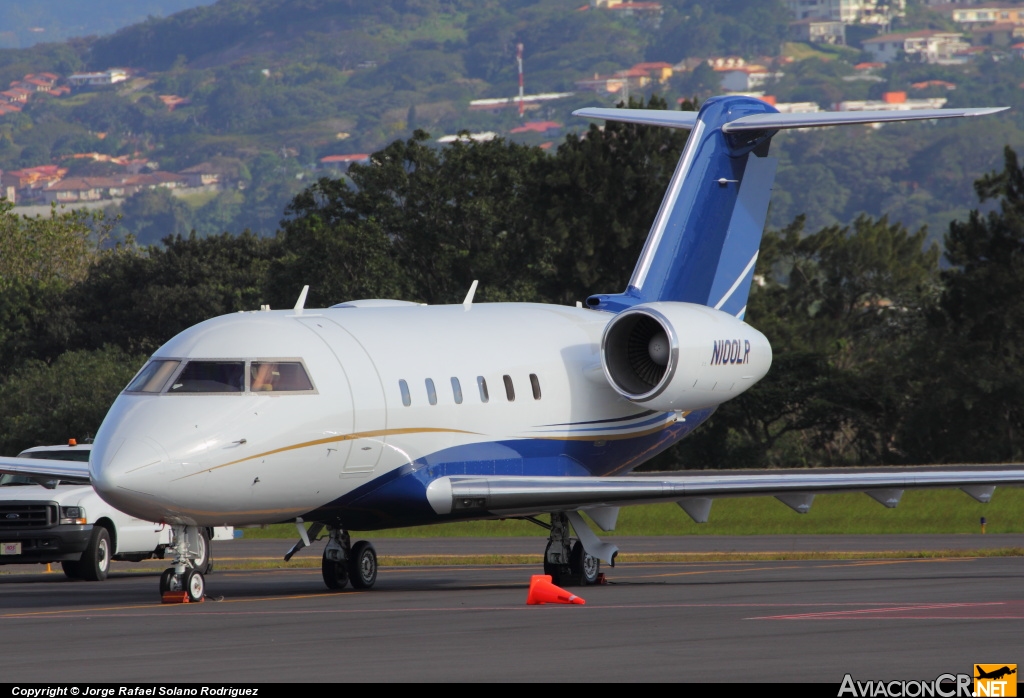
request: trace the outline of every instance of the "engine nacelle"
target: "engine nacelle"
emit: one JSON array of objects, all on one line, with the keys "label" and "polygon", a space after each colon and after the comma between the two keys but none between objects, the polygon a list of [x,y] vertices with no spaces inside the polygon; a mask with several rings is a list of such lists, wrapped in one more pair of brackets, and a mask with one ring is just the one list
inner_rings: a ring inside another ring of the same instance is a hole
[{"label": "engine nacelle", "polygon": [[607,324],[603,335],[601,352],[604,372],[614,389],[629,400],[655,410],[693,410],[715,406],[740,394],[752,386],[766,374],[772,362],[771,345],[763,334],[735,317],[705,306],[680,302],[654,302],[633,307],[620,313]]}]

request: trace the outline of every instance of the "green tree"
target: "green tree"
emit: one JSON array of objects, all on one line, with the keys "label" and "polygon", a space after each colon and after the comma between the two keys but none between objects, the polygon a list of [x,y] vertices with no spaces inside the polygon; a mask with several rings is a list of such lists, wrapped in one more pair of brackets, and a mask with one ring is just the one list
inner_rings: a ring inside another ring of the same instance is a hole
[{"label": "green tree", "polygon": [[144,362],[145,356],[128,354],[116,348],[107,347],[91,351],[72,351],[62,354],[50,363],[37,360],[29,361],[0,384],[0,453],[16,454],[25,448],[41,444],[66,442],[70,438],[89,438],[95,434],[112,402]]},{"label": "green tree", "polygon": [[13,204],[5,199],[0,199],[0,289],[16,282],[35,282],[43,286],[66,286],[80,281],[85,278],[92,264],[96,261],[100,244],[108,237],[110,226],[101,213],[89,213],[82,211],[62,211],[53,205],[49,216],[28,217],[15,213]]},{"label": "green tree", "polygon": [[264,294],[267,269],[277,250],[275,241],[246,233],[239,235],[224,234],[205,238],[176,236],[165,238],[161,247],[127,248],[103,256],[86,279],[67,293],[65,300],[75,315],[77,347],[89,348],[110,344],[130,353],[150,353],[179,332],[208,318],[241,310],[256,310],[266,302]]},{"label": "green tree", "polygon": [[980,202],[995,200],[999,206],[985,214],[974,209],[966,221],[953,221],[946,236],[946,255],[951,267],[942,273],[943,289],[939,311],[932,316],[932,328],[918,357],[936,378],[922,385],[920,406],[909,422],[902,439],[916,460],[935,462],[979,461],[988,463],[1024,458],[1024,302],[1019,291],[1024,281],[1024,176],[1015,151],[1005,148],[1003,171],[990,173],[974,183]]}]

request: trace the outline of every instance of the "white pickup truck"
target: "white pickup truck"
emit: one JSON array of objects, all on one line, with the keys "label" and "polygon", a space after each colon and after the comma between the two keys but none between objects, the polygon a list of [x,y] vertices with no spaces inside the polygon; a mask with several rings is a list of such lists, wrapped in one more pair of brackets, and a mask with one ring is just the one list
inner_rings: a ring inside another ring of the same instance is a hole
[{"label": "white pickup truck", "polygon": [[[171,541],[171,528],[165,525],[137,519],[110,506],[88,485],[77,485],[48,482],[45,487],[27,476],[0,474],[0,565],[59,562],[68,578],[101,581],[108,576],[111,560],[137,561],[164,557],[164,551]],[[72,441],[67,445],[34,447],[20,453],[20,457],[88,462],[91,450],[90,444],[77,445]],[[211,541],[233,538],[233,528],[201,529],[201,557],[195,561],[195,567],[205,575],[211,568]]]}]

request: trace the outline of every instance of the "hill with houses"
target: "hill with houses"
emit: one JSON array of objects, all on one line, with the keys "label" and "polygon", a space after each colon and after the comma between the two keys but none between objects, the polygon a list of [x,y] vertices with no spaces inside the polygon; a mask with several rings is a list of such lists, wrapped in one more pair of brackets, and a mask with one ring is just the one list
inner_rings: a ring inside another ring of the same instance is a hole
[{"label": "hill with houses", "polygon": [[335,176],[389,142],[426,129],[438,143],[501,138],[553,149],[569,134],[585,132],[588,122],[570,116],[575,108],[665,97],[671,102],[700,99],[724,91],[758,95],[783,110],[849,109],[1008,105],[1018,107],[982,134],[963,124],[784,135],[775,140],[782,163],[770,221],[779,227],[806,213],[809,228],[885,213],[910,226],[940,225],[975,202],[969,182],[998,165],[1002,146],[1024,144],[1024,9],[1017,3],[939,5],[917,0],[750,0],[630,2],[611,0],[522,0],[489,4],[463,0],[363,3],[352,0],[222,0],[162,18],[152,18],[104,36],[0,52],[0,186],[6,196],[19,204],[109,205],[127,216],[126,199],[140,197],[202,233],[248,229],[272,235],[289,199],[317,176]]}]

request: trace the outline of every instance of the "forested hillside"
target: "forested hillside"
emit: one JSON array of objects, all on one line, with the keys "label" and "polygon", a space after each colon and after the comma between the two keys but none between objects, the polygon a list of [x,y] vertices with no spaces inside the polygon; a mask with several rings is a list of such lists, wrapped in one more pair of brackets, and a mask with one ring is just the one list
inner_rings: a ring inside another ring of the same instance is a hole
[{"label": "forested hillside", "polygon": [[[138,201],[120,203],[110,215],[124,215],[116,236],[133,233],[149,244],[174,231],[274,234],[288,200],[318,176],[323,156],[365,154],[423,128],[434,138],[464,130],[492,132],[525,144],[559,143],[590,125],[570,114],[575,107],[616,104],[625,94],[581,90],[576,83],[597,74],[609,75],[647,61],[664,61],[677,67],[669,80],[634,88],[631,97],[704,98],[720,90],[719,77],[701,59],[731,55],[766,64],[781,75],[763,87],[779,101],[808,101],[826,108],[843,99],[877,99],[889,91],[947,99],[949,106],[1011,105],[1015,109],[977,128],[971,124],[791,133],[776,138],[775,152],[782,159],[770,220],[781,227],[803,213],[809,229],[852,221],[861,213],[936,230],[974,205],[970,182],[998,165],[1002,146],[1024,147],[1024,60],[996,51],[959,66],[896,62],[865,72],[854,67],[864,56],[854,47],[815,47],[785,42],[790,18],[780,0],[668,1],[656,17],[633,16],[590,7],[575,0],[464,1],[222,0],[163,18],[153,18],[102,37],[0,52],[0,81],[4,84],[44,70],[65,77],[75,72],[122,66],[132,71],[126,82],[58,97],[37,94],[16,112],[0,113],[0,171],[58,163],[69,168],[68,176],[111,175],[118,168],[69,158],[86,153],[148,161],[148,167],[173,172],[209,163],[227,173],[218,194],[174,199],[166,192],[142,193]],[[524,120],[548,124],[549,132],[512,133],[523,123],[515,109],[484,111],[469,108],[472,99],[513,96],[517,91],[516,44],[523,42],[527,93],[574,92],[572,97],[541,103]],[[936,18],[920,10],[903,21],[927,25]]]},{"label": "forested hillside", "polygon": [[[3,210],[0,263],[0,452],[15,452],[26,445],[93,434],[108,404],[150,353],[180,330],[211,316],[261,306],[290,307],[303,284],[310,284],[309,307],[366,297],[396,297],[432,303],[460,302],[473,279],[481,279],[477,301],[525,300],[571,304],[592,292],[623,289],[685,140],[683,132],[614,124],[569,138],[555,153],[500,141],[431,148],[422,133],[374,154],[370,164],[352,166],[351,181],[324,177],[293,199],[277,236],[232,235],[168,237],[161,246],[105,248],[101,243],[110,222],[71,213],[29,221]],[[949,268],[939,270],[939,251],[925,235],[883,218],[859,217],[851,226],[806,230],[802,219],[766,235],[756,271],[765,281],[753,287],[747,319],[770,338],[776,357],[767,379],[724,407],[695,435],[651,464],[661,468],[800,466],[1020,460],[1024,455],[1024,370],[1017,354],[1024,345],[1024,313],[1017,290],[1024,281],[1024,172],[1010,149],[1001,168],[977,182],[977,193],[993,210],[950,223],[945,238]]]}]

